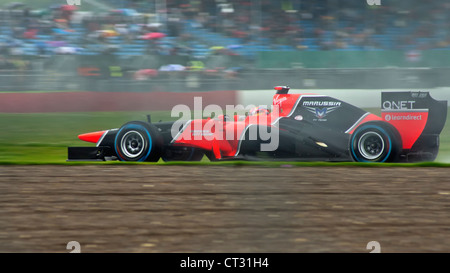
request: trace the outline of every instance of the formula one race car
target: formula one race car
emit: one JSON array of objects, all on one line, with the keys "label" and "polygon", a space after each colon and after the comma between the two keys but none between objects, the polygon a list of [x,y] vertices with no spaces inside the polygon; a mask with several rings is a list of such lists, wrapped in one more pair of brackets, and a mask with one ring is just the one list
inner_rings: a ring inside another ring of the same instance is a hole
[{"label": "formula one race car", "polygon": [[382,92],[381,108],[381,117],[329,96],[313,94],[288,94],[289,86],[277,86],[273,100],[272,111],[258,109],[246,115],[230,117],[223,115],[213,118],[166,122],[136,121],[128,122],[119,128],[83,134],[78,137],[84,141],[96,143],[96,147],[68,147],[68,160],[111,160],[132,161],[157,161],[161,158],[165,161],[199,161],[206,155],[211,161],[236,159],[251,160],[344,161],[371,162],[405,162],[432,161],[436,158],[439,148],[439,136],[446,122],[447,110],[447,101],[438,101],[431,98],[429,92]]}]

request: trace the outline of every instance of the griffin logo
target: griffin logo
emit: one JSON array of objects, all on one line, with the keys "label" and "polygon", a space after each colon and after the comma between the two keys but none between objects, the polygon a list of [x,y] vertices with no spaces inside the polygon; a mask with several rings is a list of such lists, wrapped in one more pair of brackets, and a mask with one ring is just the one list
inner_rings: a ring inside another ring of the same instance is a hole
[{"label": "griffin logo", "polygon": [[309,107],[305,107],[308,111],[312,113],[320,120],[321,120],[327,116],[330,113],[334,111],[340,107],[341,106],[336,106],[332,107],[325,107],[321,108]]}]

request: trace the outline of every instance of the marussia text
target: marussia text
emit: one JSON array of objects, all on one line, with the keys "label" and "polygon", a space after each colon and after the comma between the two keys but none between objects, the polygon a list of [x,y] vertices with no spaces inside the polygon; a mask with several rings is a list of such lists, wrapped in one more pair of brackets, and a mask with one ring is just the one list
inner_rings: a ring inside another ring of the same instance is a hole
[{"label": "marussia text", "polygon": [[223,266],[227,268],[260,268],[269,267],[268,258],[226,258],[223,260],[218,261],[206,259],[192,259],[189,257],[186,259],[181,260],[180,267],[183,268],[206,268],[210,271],[214,265],[219,266]]}]

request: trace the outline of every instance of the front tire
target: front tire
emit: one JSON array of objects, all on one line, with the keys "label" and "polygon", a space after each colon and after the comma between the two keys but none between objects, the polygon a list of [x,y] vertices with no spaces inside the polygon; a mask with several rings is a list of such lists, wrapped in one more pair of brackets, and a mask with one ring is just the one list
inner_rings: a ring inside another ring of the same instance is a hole
[{"label": "front tire", "polygon": [[361,162],[395,162],[399,160],[399,156],[402,148],[401,138],[397,130],[390,124],[383,122],[368,122],[357,128],[351,137],[350,144],[350,153],[354,161]]},{"label": "front tire", "polygon": [[120,128],[115,138],[114,146],[118,159],[122,161],[132,161],[143,162],[145,161],[156,162],[160,159],[161,153],[161,137],[158,131],[153,125],[139,121],[133,121],[125,124]]}]

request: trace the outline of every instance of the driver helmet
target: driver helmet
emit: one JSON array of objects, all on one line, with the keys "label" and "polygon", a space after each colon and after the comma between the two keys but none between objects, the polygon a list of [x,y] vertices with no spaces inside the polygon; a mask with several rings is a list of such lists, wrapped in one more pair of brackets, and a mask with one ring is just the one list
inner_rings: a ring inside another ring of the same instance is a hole
[{"label": "driver helmet", "polygon": [[262,106],[258,107],[255,107],[251,109],[250,108],[249,115],[250,116],[257,116],[262,114],[264,115],[268,115],[270,114],[269,110],[265,107],[261,107]]}]

